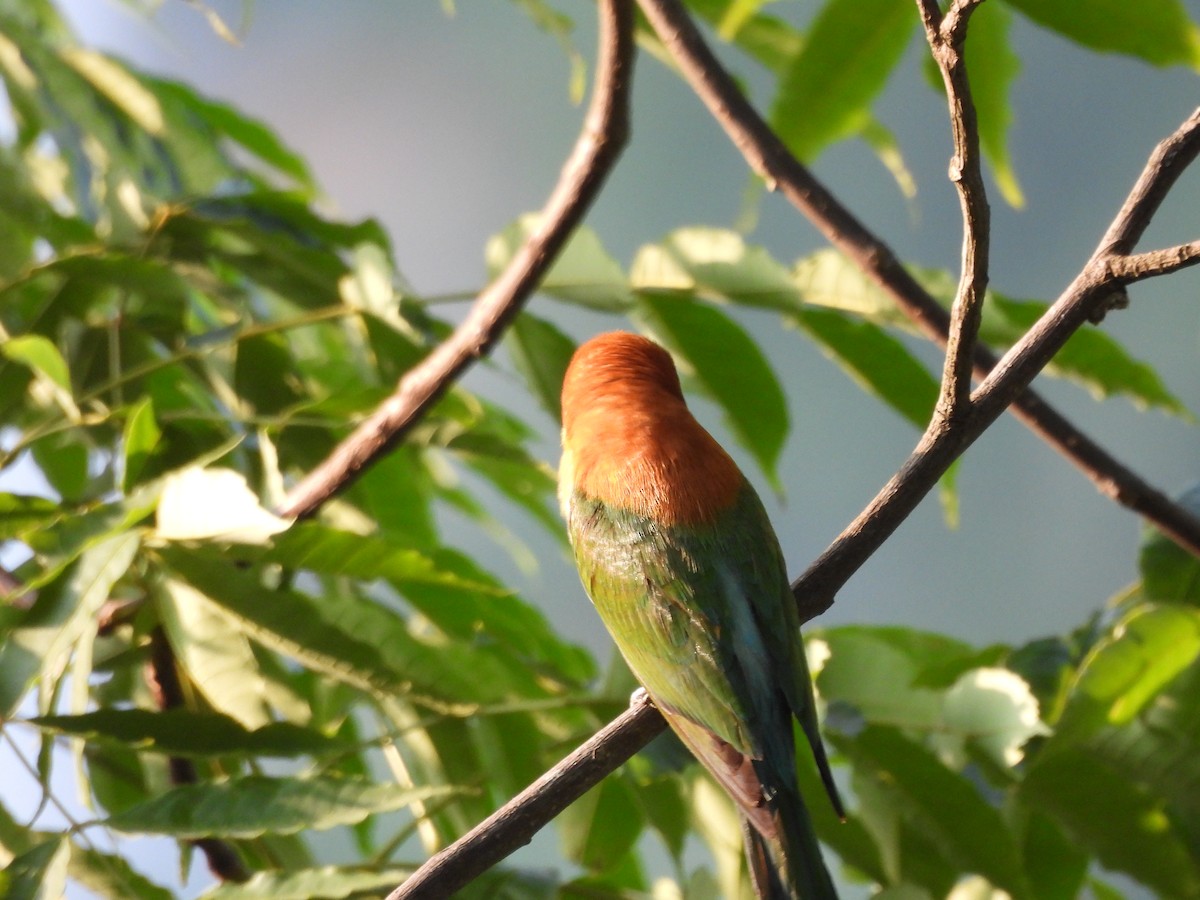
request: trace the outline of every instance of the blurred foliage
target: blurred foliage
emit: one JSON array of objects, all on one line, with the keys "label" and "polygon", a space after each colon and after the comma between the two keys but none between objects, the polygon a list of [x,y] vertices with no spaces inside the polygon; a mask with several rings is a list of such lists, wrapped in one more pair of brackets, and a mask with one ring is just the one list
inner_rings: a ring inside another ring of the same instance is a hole
[{"label": "blurred foliage", "polygon": [[[178,893],[139,872],[138,835],[178,841],[184,877],[200,840],[227,839],[253,877],[213,887],[207,897],[375,897],[511,797],[623,707],[629,678],[560,638],[536,608],[488,573],[438,525],[444,509],[504,532],[481,484],[560,541],[551,465],[532,452],[533,431],[507,411],[456,387],[397,449],[311,521],[289,525],[268,512],[450,329],[402,282],[388,237],[376,222],[336,222],[318,211],[310,171],[266,126],[225,105],[78,44],[50,0],[0,0],[0,66],[11,124],[0,148],[0,466],[44,479],[44,488],[0,495],[0,539],[12,578],[0,614],[0,740],[28,769],[4,774],[44,796],[40,808],[11,809],[0,791],[0,890],[8,897],[58,897],[69,882],[100,896],[162,898]],[[812,815],[844,878],[887,896],[1057,898],[1119,895],[1104,873],[1116,870],[1167,897],[1200,897],[1200,617],[1196,560],[1154,533],[1146,535],[1138,584],[1071,635],[981,649],[935,634],[866,625],[811,632],[829,743],[855,800],[846,824],[818,801]],[[710,397],[769,480],[789,429],[781,380],[729,310],[749,306],[777,315],[906,421],[924,426],[937,386],[891,301],[833,251],[783,262],[722,227],[686,227],[642,248],[628,267],[609,257],[599,235],[580,229],[540,288],[545,298],[598,311],[655,336],[678,355],[690,388]],[[464,897],[712,897],[745,891],[738,823],[727,801],[668,741],[657,742],[571,808],[558,822],[564,864],[553,872],[503,866],[469,887]],[[900,152],[870,110],[917,27],[911,0],[872,0],[872,16],[846,0],[828,0],[805,31],[750,0],[692,0],[691,6],[748,62],[778,79],[773,116],[797,154],[811,159],[835,141],[862,137],[900,177]],[[991,3],[973,39],[990,50],[975,70],[986,151],[1007,199],[1021,196],[1007,155],[1008,93],[1018,69],[1006,28],[1018,14],[1085,46],[1162,64],[1198,65],[1197,31],[1175,0],[1126,3]],[[1050,371],[1095,393],[1190,417],[1152,369],[1091,329],[1070,341]],[[524,314],[507,338],[508,359],[530,394],[554,415],[572,340],[542,312]],[[1043,308],[997,294],[989,299],[983,338],[999,349],[1016,339]],[[568,50],[580,78],[569,18],[544,1],[516,3]],[[339,829],[352,850],[335,864],[316,858],[309,831]],[[74,781],[87,812],[57,830],[39,825],[45,806],[71,818],[61,784]],[[487,246],[492,269],[503,266],[531,224],[522,218]],[[675,880],[654,876],[642,853],[653,843],[665,850]],[[935,296],[949,296],[947,273],[919,272]],[[180,682],[164,704],[163,661]],[[813,771],[801,766],[807,795],[820,796]]]}]

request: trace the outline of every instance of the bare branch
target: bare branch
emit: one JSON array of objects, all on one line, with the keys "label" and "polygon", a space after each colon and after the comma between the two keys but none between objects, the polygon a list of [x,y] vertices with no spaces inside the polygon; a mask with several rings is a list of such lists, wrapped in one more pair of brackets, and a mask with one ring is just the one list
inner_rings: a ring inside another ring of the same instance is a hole
[{"label": "bare branch", "polygon": [[[777,189],[832,243],[893,298],[899,308],[931,339],[944,346],[949,332],[949,315],[898,261],[891,249],[849,212],[788,150],[747,100],[710,50],[678,0],[638,0],[646,16],[694,90],[756,173]],[[1142,515],[1192,553],[1200,555],[1200,520],[1170,501],[1087,436],[1028,387],[1013,403],[1012,413],[1084,472],[1100,491]],[[823,611],[832,595],[820,584],[817,570],[811,569],[794,584],[798,598],[809,586],[818,592],[813,602],[800,598],[802,611],[811,616]],[[979,344],[974,352],[974,374],[982,380],[996,364],[996,357]],[[928,0],[921,10],[937,6]]]},{"label": "bare branch", "polygon": [[529,841],[537,831],[573,802],[615,770],[666,728],[666,723],[645,692],[640,690],[633,698],[629,709],[596,734],[495,813],[453,844],[433,856],[388,896],[387,900],[432,900],[449,896]]},{"label": "bare branch", "polygon": [[1115,257],[1110,260],[1109,265],[1110,272],[1114,279],[1125,283],[1129,283],[1171,273],[1200,263],[1200,241],[1194,241],[1168,248]]},{"label": "bare branch", "polygon": [[931,0],[918,0],[931,53],[941,73],[947,96],[954,148],[948,175],[958,192],[964,227],[960,279],[951,312],[944,367],[938,404],[938,414],[949,419],[959,415],[970,400],[974,355],[988,280],[988,262],[990,250],[990,213],[982,172],[978,126],[963,50],[970,14],[982,0],[955,0],[944,17],[937,16],[937,4]]},{"label": "bare branch", "polygon": [[402,377],[394,393],[347,437],[327,458],[290,491],[278,513],[283,516],[302,518],[313,514],[327,500],[353,483],[373,461],[402,438],[468,367],[491,349],[543,276],[598,193],[626,143],[629,131],[628,102],[633,62],[632,9],[627,0],[612,0],[601,4],[601,34],[596,83],[582,131],[554,189],[542,211],[538,225],[501,275],[481,293],[465,320],[428,357]]}]

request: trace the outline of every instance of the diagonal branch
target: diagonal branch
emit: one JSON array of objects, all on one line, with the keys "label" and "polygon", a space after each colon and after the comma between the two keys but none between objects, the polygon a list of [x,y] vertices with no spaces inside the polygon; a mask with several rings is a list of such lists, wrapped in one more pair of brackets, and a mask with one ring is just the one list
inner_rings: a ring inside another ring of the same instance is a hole
[{"label": "diagonal branch", "polygon": [[402,377],[395,391],[322,462],[289,492],[278,513],[285,517],[303,518],[314,514],[323,503],[352,484],[366,468],[406,434],[471,364],[488,352],[528,298],[594,200],[627,141],[629,132],[629,96],[633,62],[632,9],[626,0],[601,3],[601,36],[595,88],[581,133],[543,210],[536,228],[497,279],[480,294],[467,317],[444,342]]},{"label": "diagonal branch", "polygon": [[634,695],[629,708],[504,806],[461,838],[429,859],[388,896],[386,900],[431,900],[448,897],[520,847],[528,843],[536,832],[578,798],[625,762],[666,728],[666,722],[645,693],[641,691]]},{"label": "diagonal branch", "polygon": [[987,285],[990,247],[990,213],[982,172],[978,125],[963,51],[970,15],[983,0],[956,0],[944,16],[940,16],[935,0],[917,0],[932,56],[939,68],[947,95],[954,148],[948,175],[958,192],[964,225],[960,280],[951,309],[945,359],[937,415],[952,419],[961,413],[970,401],[974,352],[978,335]]},{"label": "diagonal branch", "polygon": [[[890,248],[849,211],[790,152],[741,93],[736,84],[715,57],[678,0],[639,0],[640,6],[684,76],[755,172],[775,187],[834,245],[886,292],[927,337],[944,346],[949,332],[949,317],[945,310],[901,265]],[[1012,413],[1086,474],[1101,492],[1137,512],[1190,552],[1200,556],[1200,521],[1127,468],[1028,387],[1013,402]],[[977,343],[973,355],[975,376],[984,378],[997,362],[994,355]],[[811,608],[821,611],[820,602]]]}]

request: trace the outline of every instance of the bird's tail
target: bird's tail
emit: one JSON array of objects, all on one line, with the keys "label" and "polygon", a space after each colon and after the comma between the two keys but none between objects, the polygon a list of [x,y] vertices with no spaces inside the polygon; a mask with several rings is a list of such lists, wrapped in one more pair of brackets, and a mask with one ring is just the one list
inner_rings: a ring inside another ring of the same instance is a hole
[{"label": "bird's tail", "polygon": [[837,892],[824,861],[810,817],[798,792],[780,797],[771,817],[774,834],[767,835],[748,819],[743,818],[743,831],[747,860],[754,889],[760,900],[837,900]]}]

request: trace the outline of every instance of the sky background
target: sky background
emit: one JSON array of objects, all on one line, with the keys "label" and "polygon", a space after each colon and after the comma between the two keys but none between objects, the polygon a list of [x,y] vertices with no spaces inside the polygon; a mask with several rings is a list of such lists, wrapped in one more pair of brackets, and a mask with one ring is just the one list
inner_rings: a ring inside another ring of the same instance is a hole
[{"label": "sky background", "polygon": [[[436,2],[256,0],[245,23],[240,2],[212,3],[240,33],[240,47],[216,37],[193,5],[167,0],[150,21],[109,0],[67,0],[62,5],[85,40],[154,72],[181,79],[266,121],[310,163],[333,215],[379,218],[391,236],[402,276],[422,295],[476,291],[484,282],[484,241],[520,214],[541,206],[577,133],[583,109],[568,96],[568,59],[513,3],[460,0],[452,17]],[[1016,422],[1006,417],[971,449],[960,470],[961,524],[948,530],[936,498],[930,498],[847,586],[819,624],[870,623],[932,629],[977,643],[1016,642],[1072,629],[1134,578],[1140,525]],[[1051,301],[1081,268],[1158,140],[1171,132],[1200,102],[1196,73],[1086,52],[1019,20],[1013,36],[1024,67],[1015,91],[1012,157],[1028,203],[1014,211],[993,191],[992,286],[1011,297]],[[772,499],[746,453],[735,452],[766,498],[794,575],[819,554],[901,464],[919,436],[908,424],[855,386],[806,339],[765,314],[739,313],[739,320],[761,341],[788,395],[793,428],[779,464],[786,495]],[[635,77],[633,141],[587,221],[624,266],[639,246],[684,225],[732,226],[741,209],[748,176],[744,163],[681,80],[644,54]],[[957,271],[960,236],[958,202],[945,176],[950,147],[943,100],[924,80],[916,35],[896,77],[874,111],[894,133],[919,187],[915,200],[905,199],[872,153],[856,142],[833,147],[814,166],[817,175],[907,262]],[[1100,404],[1074,386],[1041,378],[1036,386],[1076,422],[1154,485],[1174,494],[1200,479],[1200,435],[1195,426],[1115,400]],[[1192,410],[1200,410],[1200,272],[1194,270],[1131,289],[1131,309],[1110,315],[1102,326],[1136,356],[1152,362],[1173,392]],[[510,524],[536,551],[538,570],[523,571],[495,544],[469,528],[467,548],[546,610],[561,630],[606,656],[608,643],[565,555],[515,512]],[[766,196],[750,240],[787,263],[824,246],[816,232],[779,197]],[[516,409],[542,435],[537,448],[551,463],[557,460],[557,424],[528,401],[502,363],[501,373],[475,371],[465,384]],[[1180,183],[1140,248],[1197,238],[1200,173],[1190,171]],[[538,299],[530,307],[582,338],[618,324]],[[563,0],[556,5],[577,20],[575,43],[591,61],[593,3]],[[751,67],[729,53],[761,109],[771,100]],[[718,411],[700,402],[699,415],[729,445]],[[1200,0],[1186,0],[1193,18],[1200,18]],[[802,21],[814,5],[792,5]]]}]

